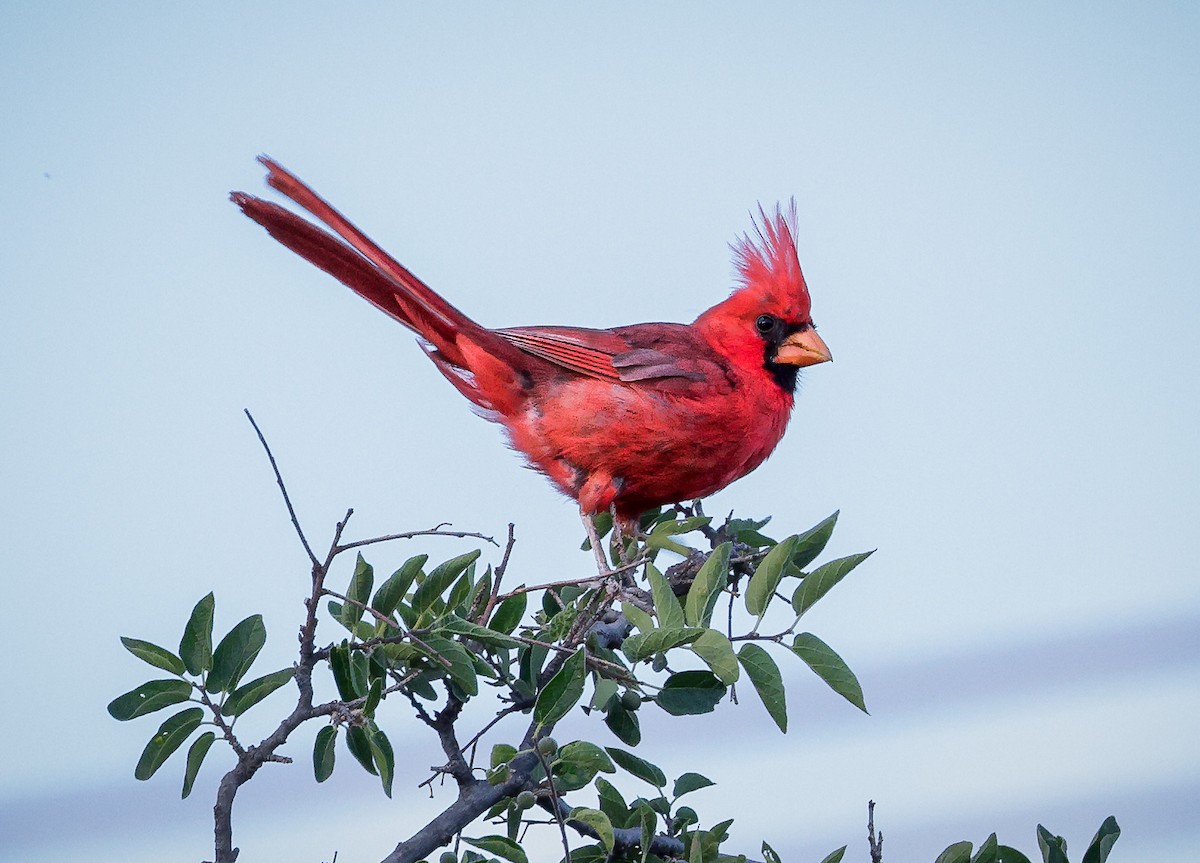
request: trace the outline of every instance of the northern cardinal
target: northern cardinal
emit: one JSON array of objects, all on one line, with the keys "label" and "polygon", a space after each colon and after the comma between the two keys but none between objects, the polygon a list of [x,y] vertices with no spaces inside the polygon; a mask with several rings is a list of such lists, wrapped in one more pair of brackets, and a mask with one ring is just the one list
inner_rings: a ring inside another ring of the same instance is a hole
[{"label": "northern cardinal", "polygon": [[812,324],[809,295],[795,248],[795,212],[761,212],[755,239],[745,234],[732,246],[741,287],[689,324],[645,323],[606,329],[546,326],[487,329],[466,316],[382,250],[300,180],[268,157],[260,157],[271,186],[330,228],[332,234],[282,207],[240,191],[230,198],[281,243],[330,274],[417,334],[436,368],[489,419],[503,424],[513,447],[578,505],[584,517],[611,510],[626,528],[649,508],[708,496],[757,468],[780,442],[791,413],[799,368],[831,360],[831,354]]}]

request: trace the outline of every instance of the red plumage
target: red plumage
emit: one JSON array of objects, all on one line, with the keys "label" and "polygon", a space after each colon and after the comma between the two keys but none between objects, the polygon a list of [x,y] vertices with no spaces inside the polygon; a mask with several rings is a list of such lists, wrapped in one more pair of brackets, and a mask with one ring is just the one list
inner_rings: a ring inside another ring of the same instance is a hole
[{"label": "red plumage", "polygon": [[829,360],[831,355],[812,325],[809,296],[795,246],[795,211],[761,213],[756,237],[744,236],[733,246],[741,287],[690,324],[646,323],[608,329],[542,326],[488,329],[471,320],[383,251],[296,177],[268,158],[259,157],[268,170],[267,183],[324,223],[333,234],[275,204],[238,191],[231,196],[241,209],[279,241],[329,273],[420,336],[439,371],[487,417],[505,426],[513,447],[589,515],[611,509],[626,523],[655,506],[708,496],[756,468],[774,449],[788,425],[798,368]]}]

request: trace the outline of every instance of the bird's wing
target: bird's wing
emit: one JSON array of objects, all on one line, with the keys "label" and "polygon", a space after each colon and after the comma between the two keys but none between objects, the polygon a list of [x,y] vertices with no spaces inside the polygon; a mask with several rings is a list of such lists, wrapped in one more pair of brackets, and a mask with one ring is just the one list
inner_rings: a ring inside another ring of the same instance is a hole
[{"label": "bird's wing", "polygon": [[494,332],[529,354],[542,358],[569,371],[594,378],[631,383],[647,381],[664,382],[670,380],[682,384],[705,381],[715,374],[723,377],[719,359],[683,324],[653,323],[629,326],[611,330],[542,326],[498,329]]}]

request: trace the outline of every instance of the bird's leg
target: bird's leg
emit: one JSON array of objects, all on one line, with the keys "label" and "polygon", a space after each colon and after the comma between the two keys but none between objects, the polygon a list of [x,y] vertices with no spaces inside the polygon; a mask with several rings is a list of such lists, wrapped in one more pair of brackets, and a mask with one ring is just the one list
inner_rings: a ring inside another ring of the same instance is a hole
[{"label": "bird's leg", "polygon": [[581,510],[580,515],[592,549],[597,562],[599,572],[603,575],[610,573],[611,569],[603,549],[602,541],[598,534],[592,517]]}]

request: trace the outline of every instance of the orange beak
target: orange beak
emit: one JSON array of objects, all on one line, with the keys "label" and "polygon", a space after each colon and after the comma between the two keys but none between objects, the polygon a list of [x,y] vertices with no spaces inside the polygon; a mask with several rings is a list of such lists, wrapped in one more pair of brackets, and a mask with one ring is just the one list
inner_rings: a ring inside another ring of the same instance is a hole
[{"label": "orange beak", "polygon": [[774,357],[774,362],[802,367],[832,361],[832,354],[815,329],[810,328],[803,331],[793,333],[783,340]]}]

